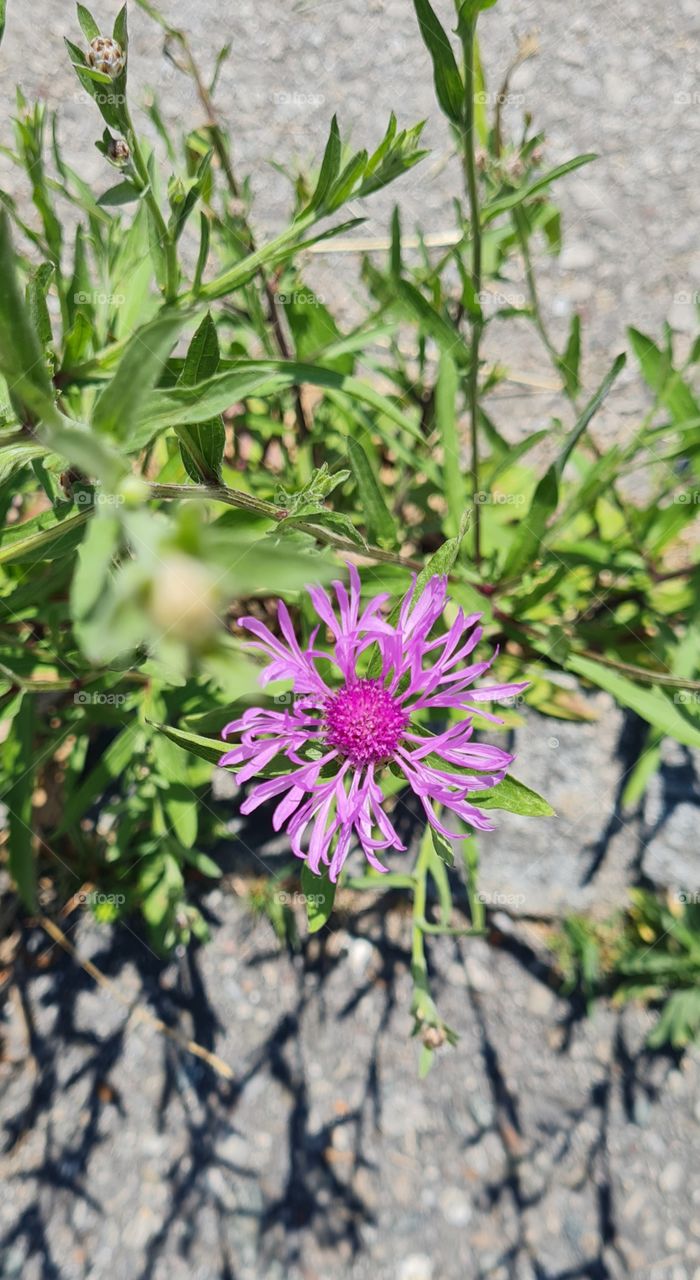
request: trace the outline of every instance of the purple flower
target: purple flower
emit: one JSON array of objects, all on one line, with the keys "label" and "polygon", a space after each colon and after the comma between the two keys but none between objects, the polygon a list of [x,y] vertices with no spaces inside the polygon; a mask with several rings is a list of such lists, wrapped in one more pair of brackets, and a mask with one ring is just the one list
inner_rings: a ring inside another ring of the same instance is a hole
[{"label": "purple flower", "polygon": [[[386,765],[400,771],[424,807],[429,822],[441,835],[456,836],[441,823],[434,806],[452,810],[466,825],[481,830],[493,829],[486,816],[469,799],[470,793],[490,788],[502,781],[513,757],[498,747],[472,742],[474,705],[520,692],[526,683],[473,688],[492,660],[469,661],[482,636],[478,613],[466,616],[461,609],[448,629],[432,640],[429,635],[442,613],[447,599],[447,578],[434,576],[414,603],[416,581],[403,600],[396,625],[390,625],[380,612],[389,595],[377,595],[362,608],[358,570],[350,566],[350,591],[340,582],[334,582],[336,604],[322,588],[308,588],[317,615],[335,639],[331,654],[314,647],[319,627],[314,628],[307,649],[301,650],[284,603],[279,604],[278,617],[283,639],[277,639],[263,623],[249,616],[240,623],[258,639],[251,644],[269,659],[260,681],[292,680],[294,695],[292,706],[281,711],[252,708],[223,729],[223,738],[239,734],[241,744],[223,754],[219,764],[237,767],[237,782],[245,782],[275,762],[276,775],[255,785],[240,809],[246,815],[270,799],[279,797],[272,822],[276,831],[287,825],[292,850],[317,874],[329,867],[330,880],[336,881],[355,837],[372,867],[385,872],[378,850],[406,850],[384,808],[380,777]],[[413,713],[426,710],[448,711],[456,707],[466,716],[437,735],[430,735],[412,720]],[[376,645],[383,663],[376,679],[362,673],[367,667],[371,647]],[[318,667],[339,671],[342,683],[328,683]],[[479,710],[479,714],[499,724],[497,717]]]}]

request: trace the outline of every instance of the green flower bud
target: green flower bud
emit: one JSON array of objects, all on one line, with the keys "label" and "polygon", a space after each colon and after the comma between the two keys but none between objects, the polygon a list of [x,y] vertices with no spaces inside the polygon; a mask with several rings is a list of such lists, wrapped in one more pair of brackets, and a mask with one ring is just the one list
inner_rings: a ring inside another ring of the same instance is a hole
[{"label": "green flower bud", "polygon": [[149,611],[153,621],[165,634],[183,642],[192,649],[203,649],[220,627],[218,612],[220,602],[214,575],[194,557],[174,552],[163,561],[153,585]]}]

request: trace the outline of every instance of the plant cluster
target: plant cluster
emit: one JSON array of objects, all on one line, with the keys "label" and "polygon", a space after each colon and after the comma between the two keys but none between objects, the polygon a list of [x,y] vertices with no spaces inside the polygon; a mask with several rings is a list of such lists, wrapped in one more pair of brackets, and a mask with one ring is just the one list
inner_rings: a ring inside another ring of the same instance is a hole
[{"label": "plant cluster", "polygon": [[[207,933],[187,883],[219,874],[215,857],[228,817],[209,792],[224,725],[251,706],[272,707],[285,691],[261,696],[257,668],[235,623],[245,613],[279,633],[278,601],[285,600],[302,645],[318,620],[302,587],[344,574],[349,556],[363,565],[363,592],[400,602],[417,574],[417,600],[439,577],[449,577],[450,608],[481,615],[488,642],[498,647],[494,683],[529,682],[518,700],[547,715],[579,720],[590,714],[571,677],[606,690],[648,724],[647,746],[626,784],[625,803],[637,803],[658,763],[663,735],[699,747],[698,560],[692,534],[700,492],[700,409],[691,384],[700,342],[681,361],[669,329],[659,342],[630,329],[630,344],[650,393],[648,411],[629,439],[602,450],[588,429],[626,360],[621,354],[592,393],[583,389],[579,316],[560,346],[547,329],[533,267],[538,246],[559,253],[562,221],[551,188],[593,155],[545,167],[545,140],[526,115],[521,135],[509,139],[502,112],[512,67],[490,113],[477,38],[478,18],[495,0],[457,0],[455,34],[445,31],[427,0],[415,0],[417,20],[464,175],[449,243],[435,249],[419,228],[417,252],[407,248],[397,208],[385,254],[362,257],[368,304],[363,322],[349,331],[307,282],[307,249],[354,229],[362,219],[344,214],[421,162],[421,124],[400,129],[393,115],[380,141],[353,153],[334,118],[318,170],[291,175],[289,223],[271,242],[257,242],[249,183],[236,173],[230,140],[215,108],[216,83],[229,46],[219,51],[207,81],[186,39],[148,0],[134,0],[160,26],[171,59],[196,85],[202,122],[181,137],[172,136],[155,93],[148,102],[149,142],[133,122],[126,6],[107,35],[78,4],[82,42],[67,41],[68,55],[97,122],[106,186],[98,195],[67,162],[60,146],[60,119],[18,94],[13,143],[1,149],[30,178],[33,214],[0,190],[0,715],[9,729],[2,746],[9,868],[26,907],[65,902],[86,883],[103,890],[95,909],[104,919],[139,910],[162,949]],[[458,886],[450,842],[428,825],[413,866],[351,878],[357,888],[406,890],[413,900],[415,1011],[428,1065],[434,1045],[449,1037],[430,998],[424,942],[432,932],[483,931],[475,840],[466,840],[464,865],[471,920],[455,924]],[[561,385],[562,416],[513,441],[489,412],[489,394],[509,372],[483,355],[493,322],[534,326]],[[487,804],[543,817],[550,806],[511,777],[500,776]],[[324,926],[333,903],[330,884],[316,894],[304,866],[311,929]],[[462,718],[450,707],[421,714],[422,732],[446,733]],[[528,295],[522,305],[491,304],[521,267]],[[502,729],[523,723],[519,709],[504,706]],[[449,609],[434,634],[444,636],[455,620]],[[392,776],[383,795],[401,794],[401,779]],[[322,630],[315,643],[328,651],[331,635]],[[285,912],[269,908],[280,931]]]}]

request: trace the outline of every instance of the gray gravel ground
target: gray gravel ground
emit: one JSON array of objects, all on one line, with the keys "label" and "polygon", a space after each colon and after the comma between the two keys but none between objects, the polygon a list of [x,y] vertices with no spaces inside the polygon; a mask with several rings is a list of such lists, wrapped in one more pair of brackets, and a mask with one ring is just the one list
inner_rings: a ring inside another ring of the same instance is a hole
[{"label": "gray gravel ground", "polygon": [[[599,1008],[589,1021],[552,994],[535,927],[510,915],[549,916],[576,907],[606,911],[640,870],[656,884],[678,888],[697,884],[697,776],[688,753],[670,746],[642,816],[624,822],[614,803],[630,758],[630,729],[602,694],[591,700],[602,718],[586,727],[539,720],[521,748],[518,774],[550,796],[560,815],[548,825],[501,817],[498,832],[483,844],[483,890],[502,915],[499,947],[441,942],[433,948],[441,1010],[462,1036],[457,1049],[442,1052],[427,1085],[418,1083],[409,1016],[410,985],[405,921],[368,912],[335,921],[333,932],[293,961],[279,958],[267,923],[254,924],[233,896],[216,891],[207,901],[219,924],[197,962],[162,966],[122,928],[114,939],[83,924],[77,940],[133,1001],[139,1000],[216,1050],[235,1070],[230,1086],[140,1022],[64,957],[45,973],[30,962],[20,980],[26,1007],[6,1006],[5,1117],[9,1190],[0,1203],[0,1274],[5,1277],[291,1280],[512,1280],[642,1277],[646,1280],[700,1280],[700,1181],[695,1153],[700,1104],[697,1054],[677,1063],[642,1052],[650,1015]],[[536,31],[540,55],[516,72],[506,116],[515,125],[526,105],[546,130],[552,165],[579,151],[599,151],[600,162],[559,185],[567,248],[560,259],[542,261],[542,293],[555,332],[564,334],[573,307],[583,312],[590,385],[622,345],[627,322],[654,333],[668,316],[684,341],[692,331],[692,299],[700,287],[696,166],[700,107],[695,77],[700,11],[693,0],[657,7],[626,0],[576,7],[502,1],[483,21],[485,58],[494,90],[520,36]],[[385,236],[392,201],[400,198],[405,229],[447,230],[457,177],[449,141],[434,108],[430,75],[408,0],[299,4],[284,10],[267,0],[163,2],[167,16],[193,32],[196,50],[209,57],[229,37],[234,53],[222,76],[219,101],[234,134],[240,172],[252,172],[260,238],[281,227],[288,205],[286,183],[265,159],[289,164],[319,155],[333,110],[358,144],[377,140],[392,107],[403,125],[426,116],[431,158],[366,207],[366,235]],[[0,53],[0,93],[10,113],[14,81],[61,109],[61,138],[68,156],[102,188],[110,182],[92,145],[97,121],[66,68],[60,38],[72,27],[72,4],[9,0],[8,32]],[[132,13],[132,72],[137,89],[158,84],[169,119],[194,125],[198,115],[187,86],[160,57],[160,38],[140,12]],[[351,319],[362,303],[350,257],[333,253],[310,266],[318,290]],[[552,409],[552,395],[514,381],[498,391],[497,420],[533,430]],[[515,327],[503,348],[496,330],[490,353],[513,369],[546,380],[547,365],[530,333]],[[632,373],[625,374],[599,421],[603,437],[624,431],[641,404]],[[0,184],[24,194],[2,155]],[[113,6],[95,2],[96,15],[109,19]]]},{"label": "gray gravel ground", "polygon": [[638,1276],[654,1280],[696,1280],[700,1273],[700,1176],[694,1150],[700,1106],[700,1057],[689,1053],[680,1064],[641,1051],[651,1015],[630,1009],[624,1016],[601,1007],[588,1020],[557,998],[521,939],[490,949],[481,941],[441,943],[431,949],[441,1009],[462,1037],[456,1050],[442,1050],[427,1084],[416,1079],[416,1042],[409,1040],[409,933],[405,919],[374,914],[335,919],[332,931],[295,960],[278,957],[268,923],[254,924],[232,897],[217,891],[208,897],[219,928],[192,968],[162,967],[122,929],[111,944],[104,932],[81,926],[79,946],[115,979],[121,991],[215,1048],[235,1071],[235,1083],[224,1082],[133,1017],[62,957],[50,971],[21,981],[32,1023],[35,1067],[28,1068],[19,1017],[11,1019],[5,1104],[11,1152],[5,1161],[10,1188],[0,1204],[0,1256],[2,1277],[108,1280],[205,1280],[234,1276],[241,1280],[491,1280]]}]

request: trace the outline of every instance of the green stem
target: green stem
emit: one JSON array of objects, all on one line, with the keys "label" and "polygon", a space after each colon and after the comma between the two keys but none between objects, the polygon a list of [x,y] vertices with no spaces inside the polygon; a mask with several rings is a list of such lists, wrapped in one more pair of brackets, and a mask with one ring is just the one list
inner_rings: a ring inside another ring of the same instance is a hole
[{"label": "green stem", "polygon": [[[527,289],[536,329],[548,353],[557,372],[561,378],[560,359],[559,354],[550,338],[543,318],[529,246],[522,210],[517,209],[513,211],[513,222],[524,263]],[[569,397],[574,405],[574,398],[570,396],[565,381],[562,377],[562,389]]]},{"label": "green stem", "polygon": [[177,297],[179,278],[179,269],[176,245],[165,220],[152,188],[150,175],[133,125],[128,107],[125,106],[125,130],[128,144],[131,150],[134,170],[144,198],[153,218],[159,241],[164,248],[166,268],[165,300],[172,303]]},{"label": "green stem", "polygon": [[426,825],[413,874],[415,882],[413,899],[412,956],[412,974],[416,992],[413,1002],[420,1001],[421,994],[430,1000],[426,957],[425,952],[423,923],[425,919],[427,898],[427,877],[432,851],[430,827]]},{"label": "green stem", "polygon": [[[149,485],[150,497],[155,500],[171,500],[198,499],[211,500],[242,509],[279,523],[287,518],[287,512],[275,505],[239,490],[232,489],[224,485],[198,485],[160,484],[154,483]],[[393,564],[419,572],[424,568],[422,562],[387,551],[369,544],[362,546],[335,534],[313,521],[313,516],[305,520],[295,521],[294,528],[310,535],[318,541],[344,553],[350,553],[382,563]]]},{"label": "green stem", "polygon": [[[481,293],[482,271],[482,248],[480,214],[475,155],[474,67],[476,19],[467,22],[462,37],[464,62],[465,112],[465,123],[463,143],[463,166],[470,211],[472,254],[472,285],[477,302]],[[483,324],[480,318],[473,316],[470,321],[471,331],[471,354],[468,385],[468,397],[471,435],[471,475],[474,495],[479,492],[478,401],[479,351]],[[474,503],[474,556],[477,566],[481,559],[481,509],[479,503]]]}]

